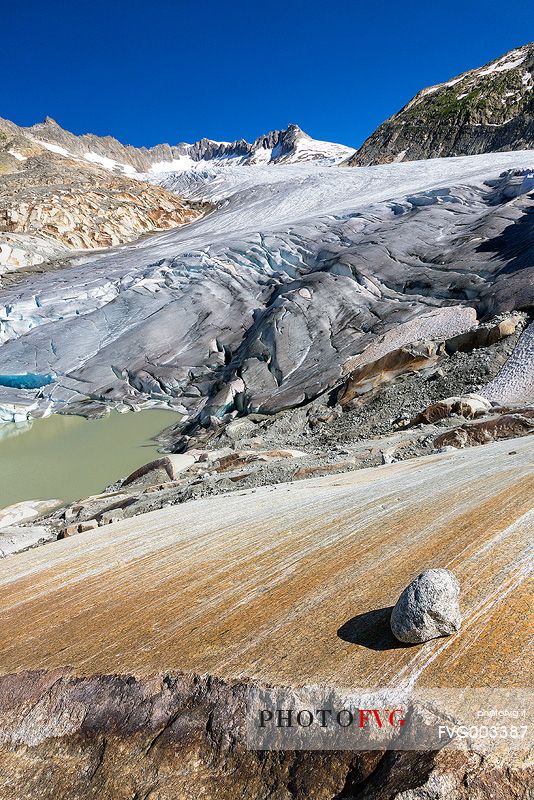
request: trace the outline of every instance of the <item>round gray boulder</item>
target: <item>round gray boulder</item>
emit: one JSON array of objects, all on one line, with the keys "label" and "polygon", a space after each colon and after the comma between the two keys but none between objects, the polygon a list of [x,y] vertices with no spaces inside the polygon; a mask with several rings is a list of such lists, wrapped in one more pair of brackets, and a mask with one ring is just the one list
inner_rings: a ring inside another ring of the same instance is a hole
[{"label": "round gray boulder", "polygon": [[461,617],[459,603],[460,586],[454,574],[446,569],[427,569],[420,574],[404,589],[392,611],[390,624],[393,634],[399,641],[407,643],[421,643],[437,637],[450,635],[460,629]]}]

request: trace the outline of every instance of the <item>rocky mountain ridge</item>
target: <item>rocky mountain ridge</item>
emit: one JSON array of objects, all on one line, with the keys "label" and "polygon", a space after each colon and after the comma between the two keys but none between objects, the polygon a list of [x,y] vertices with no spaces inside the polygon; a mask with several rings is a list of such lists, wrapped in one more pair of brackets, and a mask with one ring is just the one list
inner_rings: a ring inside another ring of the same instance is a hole
[{"label": "rocky mountain ridge", "polygon": [[464,73],[444,83],[423,89],[399,111],[379,126],[347,162],[351,166],[363,166],[394,162],[534,148],[534,42],[513,50],[483,66]]},{"label": "rocky mountain ridge", "polygon": [[323,166],[340,163],[354,152],[352,148],[312,139],[296,125],[261,136],[254,141],[217,142],[204,138],[193,144],[160,145],[150,148],[137,148],[122,144],[111,136],[75,135],[63,129],[48,116],[43,122],[27,128],[20,127],[8,120],[0,119],[0,274],[56,261],[68,255],[70,250],[86,250],[109,247],[134,240],[144,234],[171,228],[197,218],[206,207],[193,202],[185,203],[175,192],[156,185],[160,174],[175,170],[189,172],[207,166],[315,163]]},{"label": "rocky mountain ridge", "polygon": [[[126,174],[143,173],[155,170],[186,168],[205,162],[240,164],[267,163],[271,164],[296,163],[314,161],[335,164],[347,159],[354,153],[354,149],[343,145],[315,140],[293,123],[283,130],[273,130],[250,143],[243,139],[232,142],[220,142],[204,138],[192,144],[182,142],[175,145],[159,144],[149,148],[124,145],[112,136],[99,136],[92,134],[76,135],[65,130],[51,117],[46,117],[44,121],[27,128],[21,128],[7,121],[0,120],[0,130],[6,129],[17,137],[25,138],[60,155],[74,157],[103,166],[116,172]],[[16,142],[12,150],[16,153]]]},{"label": "rocky mountain ridge", "polygon": [[358,150],[341,144],[315,140],[294,123],[282,130],[274,130],[249,142],[244,139],[226,143],[203,138],[193,143],[160,144],[150,147],[137,147],[123,144],[113,137],[88,134],[76,135],[64,129],[48,115],[43,122],[24,128],[0,118],[0,139],[9,133],[11,139],[9,150],[0,153],[0,174],[7,159],[12,169],[27,158],[27,153],[43,147],[55,153],[98,165],[120,174],[181,170],[204,164],[290,164],[311,162],[354,166],[532,148],[534,143],[534,42],[514,49],[483,66],[468,71],[443,83],[423,89],[399,111],[377,128]]}]

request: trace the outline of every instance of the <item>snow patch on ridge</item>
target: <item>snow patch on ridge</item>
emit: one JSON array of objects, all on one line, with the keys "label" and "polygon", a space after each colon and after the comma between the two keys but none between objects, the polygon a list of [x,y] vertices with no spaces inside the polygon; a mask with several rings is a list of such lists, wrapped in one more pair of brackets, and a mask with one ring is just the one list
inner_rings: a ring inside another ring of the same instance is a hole
[{"label": "snow patch on ridge", "polygon": [[478,71],[478,75],[486,75],[498,72],[508,71],[515,68],[523,63],[526,57],[523,55],[510,61],[506,60],[515,53],[510,53],[494,64],[485,69]]},{"label": "snow patch on ridge", "polygon": [[110,158],[91,152],[86,152],[84,155],[84,159],[89,162],[98,164],[111,171],[115,171],[119,170],[127,174],[135,174],[136,170],[130,165],[120,163]]},{"label": "snow patch on ridge", "polygon": [[58,145],[55,145],[46,141],[38,140],[40,145],[41,145],[46,149],[56,154],[63,155],[63,156],[72,157],[72,155],[64,148]]}]

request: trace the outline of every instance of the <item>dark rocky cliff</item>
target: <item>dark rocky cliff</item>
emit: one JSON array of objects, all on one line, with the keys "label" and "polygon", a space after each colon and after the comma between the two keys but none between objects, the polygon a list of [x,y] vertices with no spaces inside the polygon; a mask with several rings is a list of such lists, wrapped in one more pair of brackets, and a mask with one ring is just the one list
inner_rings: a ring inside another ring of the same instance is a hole
[{"label": "dark rocky cliff", "polygon": [[534,148],[534,44],[530,43],[512,51],[482,67],[465,73],[445,83],[422,90],[401,110],[382,124],[347,162],[350,166],[363,166],[392,162]]}]

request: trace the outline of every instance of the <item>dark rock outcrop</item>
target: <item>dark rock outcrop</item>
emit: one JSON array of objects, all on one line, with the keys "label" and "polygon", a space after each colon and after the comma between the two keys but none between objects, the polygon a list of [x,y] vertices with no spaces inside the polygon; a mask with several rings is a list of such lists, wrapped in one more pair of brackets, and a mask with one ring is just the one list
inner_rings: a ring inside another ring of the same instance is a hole
[{"label": "dark rock outcrop", "polygon": [[77,678],[62,670],[13,674],[0,679],[1,724],[0,762],[0,796],[12,800],[49,800],[97,797],[101,800],[130,800],[137,798],[172,800],[202,796],[208,800],[263,800],[290,797],[296,800],[349,800],[356,797],[377,800],[444,798],[459,800],[499,798],[503,800],[526,800],[532,773],[525,759],[483,758],[475,753],[456,750],[400,752],[390,751],[257,751],[248,749],[239,740],[246,699],[246,686],[193,676],[164,675],[142,680],[126,675],[105,675]]}]

